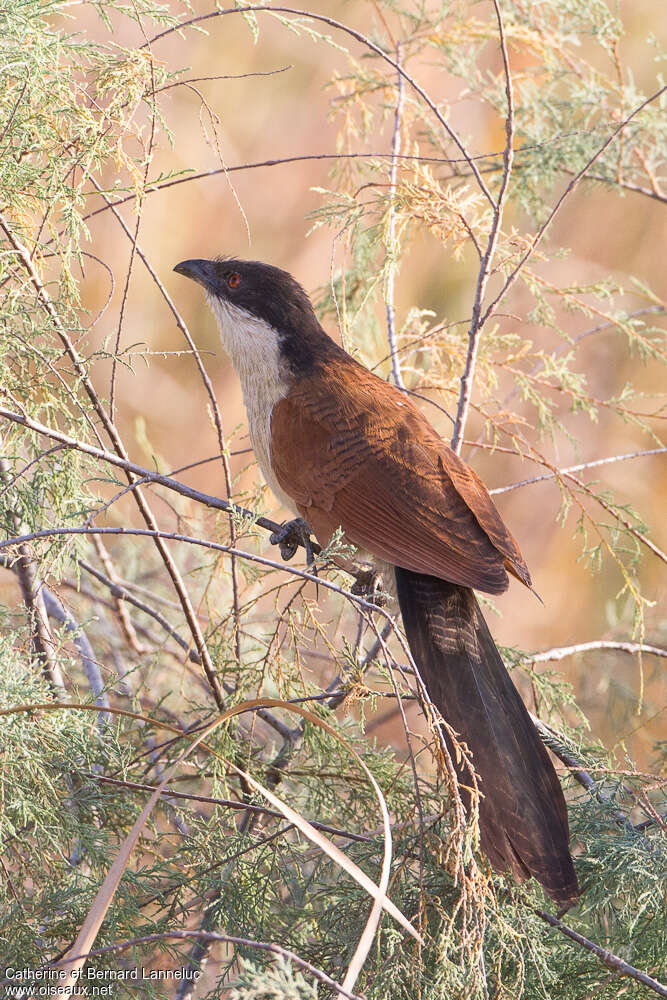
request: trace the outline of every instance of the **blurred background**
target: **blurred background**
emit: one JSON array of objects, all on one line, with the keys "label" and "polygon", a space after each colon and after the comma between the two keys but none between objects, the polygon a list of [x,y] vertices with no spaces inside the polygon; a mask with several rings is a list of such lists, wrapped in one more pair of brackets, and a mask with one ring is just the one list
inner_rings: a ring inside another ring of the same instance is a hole
[{"label": "blurred background", "polygon": [[[246,421],[238,382],[219,344],[215,323],[198,288],[172,272],[180,259],[226,254],[264,260],[290,270],[312,295],[320,292],[344,264],[345,247],[336,226],[312,228],[311,212],[321,209],[332,186],[332,161],[298,157],[336,152],[341,142],[341,120],[332,116],[332,76],[351,72],[347,52],[290,30],[271,15],[260,18],[258,39],[242,15],[212,19],[184,36],[174,32],[152,46],[153,58],[195,82],[171,87],[160,95],[160,105],[173,133],[172,145],[161,137],[148,176],[184,171],[214,173],[145,196],[137,240],[197,342],[214,385],[232,452],[248,449]],[[597,575],[582,565],[574,511],[559,525],[560,491],[550,481],[498,495],[498,507],[518,540],[544,605],[516,582],[496,603],[499,615],[490,614],[490,625],[499,643],[536,651],[597,639],[631,638],[631,601],[614,600],[623,583],[608,561]],[[216,437],[201,382],[176,322],[144,265],[134,262],[123,319],[122,347],[150,353],[147,362],[118,370],[117,420],[134,460],[150,466],[155,455],[167,471],[216,453]],[[664,201],[583,183],[560,212],[550,234],[550,247],[569,247],[568,255],[550,260],[547,273],[553,283],[586,285],[608,276],[625,282],[633,274],[664,298],[667,224]],[[626,745],[641,767],[655,763],[655,741],[665,737],[664,659],[644,656],[644,702],[639,715],[640,667],[636,655],[596,650],[554,663],[572,685],[595,735],[621,755]],[[445,322],[469,317],[478,269],[472,253],[457,255],[425,228],[409,244],[395,285],[398,326],[412,307],[431,309]],[[577,350],[577,364],[586,374],[589,394],[602,400],[617,395],[630,380],[647,395],[639,409],[650,412],[664,384],[656,365],[642,366],[619,332],[588,336]],[[444,106],[449,120],[476,152],[503,149],[503,118],[469,94],[463,83],[431,58],[410,65],[410,71]],[[579,413],[565,416],[573,439],[542,442],[550,460],[563,465],[657,446],[646,434],[602,407],[596,423]],[[602,467],[594,478],[640,513],[655,544],[665,548],[666,466],[660,455]],[[118,280],[110,304],[91,334],[91,346],[111,345],[115,336],[132,243],[112,213],[107,210],[91,220],[89,248],[112,266]],[[625,31],[618,55],[638,91],[653,92],[659,70],[647,37],[665,20],[655,0],[620,4]],[[541,473],[539,468],[512,455],[464,446],[463,453],[491,489]],[[664,563],[645,551],[641,573],[644,590],[655,603],[646,611],[645,642],[666,646]],[[313,4],[312,8],[376,36],[391,15],[369,4]],[[551,329],[526,317],[534,302],[517,287],[502,323],[546,348],[555,343]],[[89,259],[82,282],[84,305],[94,313],[109,295],[109,275]],[[87,4],[61,18],[63,30],[107,40],[108,29]],[[389,110],[357,144],[358,151],[389,152],[394,121]],[[219,462],[185,472],[181,478],[208,493],[225,495]],[[231,458],[238,496],[248,499],[259,479],[250,454]],[[402,745],[402,725],[381,707],[372,727],[378,739]],[[113,42],[128,46],[141,44],[143,27],[118,16]],[[505,229],[524,232],[533,225],[513,202],[505,216]],[[565,325],[572,338],[596,326],[598,320],[572,312]],[[319,25],[358,60],[364,52],[354,40]],[[218,169],[290,157],[295,161],[225,173]],[[500,72],[496,45],[480,58],[486,72]],[[132,233],[138,220],[132,199],[118,208]],[[465,438],[475,441],[484,429],[478,415],[472,412]],[[445,438],[452,434],[445,418],[430,406],[427,412]],[[312,657],[308,668],[327,685],[328,664]],[[491,5],[470,4],[470,16],[488,24]],[[95,382],[105,396],[110,364],[99,362]],[[278,521],[285,515],[267,494],[266,507]],[[327,316],[326,329],[340,341],[335,316]],[[378,343],[368,349],[379,361],[386,353]],[[14,585],[4,572],[1,581],[6,595]],[[509,48],[518,71],[523,56]],[[197,3],[196,13],[209,13],[210,5]],[[89,197],[87,207],[99,207],[99,198]],[[106,177],[110,190],[118,178]],[[509,386],[499,385],[499,400]]]}]

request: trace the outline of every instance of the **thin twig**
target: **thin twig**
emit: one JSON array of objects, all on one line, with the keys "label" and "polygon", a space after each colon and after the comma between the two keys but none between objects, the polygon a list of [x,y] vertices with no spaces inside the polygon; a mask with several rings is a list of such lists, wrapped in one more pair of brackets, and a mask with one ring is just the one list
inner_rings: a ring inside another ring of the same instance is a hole
[{"label": "thin twig", "polygon": [[[28,546],[21,544],[18,549],[18,556],[10,566],[17,576],[27,614],[31,635],[32,649],[44,675],[53,691],[62,695],[65,690],[63,676],[55,655],[55,645],[49,625],[44,599],[43,584],[38,576],[36,567]],[[0,482],[6,483],[10,479],[11,469],[9,463],[5,458],[0,458]],[[22,529],[20,517],[16,514],[10,514],[14,529],[20,533]]]},{"label": "thin twig", "polygon": [[660,98],[667,90],[667,84],[648,97],[631,112],[613,131],[606,140],[569,183],[531,241],[528,249],[511,271],[501,289],[487,308],[481,321],[482,326],[488,320],[513,284],[527,262],[537,248],[554,218],[557,214],[564,202],[588,173],[591,167],[637,115],[652,102]]},{"label": "thin twig", "polygon": [[553,479],[560,475],[581,471],[604,465],[667,452],[667,446],[651,449],[641,450],[589,461],[552,472],[533,477],[489,490],[490,494],[496,495],[539,482]]},{"label": "thin twig", "polygon": [[507,110],[505,123],[506,141],[503,157],[503,172],[497,202],[493,203],[493,216],[486,249],[480,264],[468,338],[468,345],[465,368],[462,377],[451,446],[456,454],[460,451],[473,389],[476,362],[481,334],[486,318],[481,317],[483,302],[502,223],[504,208],[512,172],[514,132],[514,101],[512,80],[502,15],[498,0],[493,0],[498,26],[500,47],[504,69]]},{"label": "thin twig", "polygon": [[[122,631],[129,646],[137,655],[141,655],[144,650],[138,638],[127,608],[120,597],[114,593],[115,609]],[[102,540],[99,536],[94,536],[93,541],[98,557],[110,579],[117,584],[118,578],[111,557]]]},{"label": "thin twig", "polygon": [[[262,806],[230,799],[208,796],[187,792],[179,792],[168,786],[163,792],[164,797],[198,802],[220,806],[240,811],[250,811],[259,815],[265,815],[280,819],[284,818],[282,813],[269,807]],[[132,790],[154,792],[158,786],[114,778],[109,776],[90,772],[84,772],[83,776],[101,783],[111,785],[128,788]],[[311,825],[325,833],[355,841],[367,843],[373,839],[370,835],[358,834],[309,819]]]},{"label": "thin twig", "polygon": [[166,29],[151,38],[149,45],[175,32],[180,32],[185,28],[209,19],[230,14],[267,13],[272,14],[281,13],[290,14],[321,22],[352,37],[370,50],[395,69],[422,99],[459,150],[472,173],[480,189],[491,205],[495,207],[492,196],[478,169],[474,158],[469,154],[462,141],[443,115],[434,101],[412,76],[378,45],[365,35],[345,24],[330,17],[312,11],[280,6],[245,5],[241,7],[218,9],[210,13],[193,17],[175,26]]},{"label": "thin twig", "polygon": [[83,957],[94,957],[110,954],[118,954],[132,947],[168,940],[188,940],[202,938],[211,942],[219,942],[245,948],[253,948],[283,957],[308,973],[347,1000],[364,1000],[359,995],[349,992],[329,976],[291,951],[273,943],[261,942],[239,937],[212,932],[206,932],[194,930],[173,930],[131,939],[88,952],[83,956],[71,956],[50,964],[47,968],[57,968],[69,965]]},{"label": "thin twig", "polygon": [[610,951],[599,946],[563,923],[553,915],[540,909],[535,909],[536,914],[544,921],[581,946],[596,955],[604,965],[623,976],[629,977],[641,983],[662,997],[667,997],[667,987],[654,978],[632,966]]},{"label": "thin twig", "polygon": [[565,659],[569,656],[588,651],[600,649],[618,650],[632,655],[645,653],[662,657],[667,657],[667,649],[642,643],[628,642],[609,640],[596,640],[567,646],[557,647],[538,653],[526,654],[525,658],[531,662],[547,662]]},{"label": "thin twig", "polygon": [[[398,249],[396,234],[396,196],[398,161],[401,149],[401,132],[404,95],[404,83],[402,74],[398,72],[397,93],[391,151],[389,205],[386,240],[387,270],[385,286],[385,298],[387,329],[387,336],[394,380],[399,389],[405,389],[401,371],[396,339],[395,322],[395,290],[396,260]],[[396,47],[396,65],[401,66],[401,47],[399,42]]]},{"label": "thin twig", "polygon": [[191,85],[195,83],[225,80],[244,80],[256,77],[267,77],[281,74],[293,68],[293,64],[290,64],[274,70],[264,71],[253,71],[237,74],[219,74],[196,77],[179,80],[164,85],[151,92],[155,95],[176,87]]},{"label": "thin twig", "polygon": [[163,615],[150,605],[136,597],[123,585],[116,579],[102,573],[85,560],[79,558],[77,562],[80,568],[92,576],[109,589],[112,596],[116,601],[122,602],[126,601],[156,621],[167,633],[185,651],[192,662],[200,665],[199,655],[190,643],[186,641]]},{"label": "thin twig", "polygon": [[[96,188],[111,209],[115,217],[132,243],[133,247],[156,285],[173,316],[179,329],[186,340],[193,356],[211,406],[216,430],[218,447],[223,469],[227,498],[231,501],[233,493],[233,482],[228,453],[225,444],[225,438],[220,410],[212,382],[204,365],[201,356],[185,322],[148,258],[137,242],[136,235],[133,237],[123,218],[95,180],[91,178]],[[241,658],[240,635],[240,593],[237,562],[234,556],[230,561],[235,629],[234,636],[236,657],[239,663]],[[229,515],[229,527],[231,543],[235,546],[237,539],[237,534],[232,511]]]},{"label": "thin twig", "polygon": [[[622,189],[632,193],[636,193],[658,201],[667,205],[667,196],[660,191],[654,188],[648,188],[615,178],[607,177],[596,174],[588,174],[586,178],[587,180],[604,184]],[[574,172],[561,166],[562,172],[571,176]]]},{"label": "thin twig", "polygon": [[[106,412],[88,376],[87,370],[73,344],[36,270],[27,250],[16,237],[4,216],[0,212],[0,226],[15,251],[27,273],[42,305],[52,321],[55,329],[95,410],[111,441],[118,456],[124,461],[128,461],[128,454],[116,428]],[[135,489],[133,495],[145,522],[154,533],[155,542],[179,599],[194,640],[201,655],[203,668],[206,675],[215,701],[219,708],[224,708],[224,699],[214,667],[181,575],[166,545],[159,535],[157,523],[151,510],[140,489]]]},{"label": "thin twig", "polygon": [[[130,481],[129,489],[134,490],[145,483],[155,483],[166,487],[192,500],[211,508],[238,515],[272,533],[280,531],[281,525],[271,519],[256,516],[252,511],[219,498],[194,489],[169,477],[143,467],[107,450],[87,444],[37,422],[23,414],[0,407],[0,416],[61,443],[68,447],[102,460],[135,476],[140,477],[138,481]],[[319,553],[319,547],[313,542],[312,547],[315,554]]]}]

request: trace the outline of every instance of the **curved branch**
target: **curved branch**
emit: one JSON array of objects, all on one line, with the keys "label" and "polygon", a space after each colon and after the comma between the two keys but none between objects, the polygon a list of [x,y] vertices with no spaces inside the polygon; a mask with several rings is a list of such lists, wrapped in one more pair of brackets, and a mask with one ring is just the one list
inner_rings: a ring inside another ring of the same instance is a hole
[{"label": "curved branch", "polygon": [[[28,275],[42,306],[51,320],[55,330],[97,415],[109,438],[118,457],[124,461],[128,461],[128,453],[115,425],[103,406],[88,375],[86,368],[36,270],[32,259],[27,249],[17,238],[4,216],[0,212],[0,226]],[[144,521],[154,533],[155,543],[181,604],[193,638],[202,658],[202,664],[214,699],[219,708],[224,708],[224,700],[217,675],[182,577],[167,547],[159,536],[156,520],[140,489],[134,489],[133,496]],[[128,480],[132,483],[132,476],[128,472]]]},{"label": "curved branch", "polygon": [[109,954],[118,954],[134,946],[167,940],[181,940],[204,939],[211,942],[221,942],[239,947],[254,948],[283,957],[308,973],[346,1000],[364,1000],[358,994],[349,992],[326,974],[293,952],[273,943],[261,942],[219,933],[194,930],[173,930],[154,934],[128,940],[88,952],[83,956],[70,956],[57,962],[50,964],[50,968],[63,967],[82,957],[94,957]]},{"label": "curved branch", "polygon": [[396,70],[423,100],[459,150],[483,193],[494,209],[496,207],[492,196],[475,162],[475,158],[470,156],[462,141],[447,121],[435,103],[415,79],[395,60],[388,55],[382,48],[360,32],[330,17],[311,11],[282,6],[244,5],[240,7],[219,9],[204,15],[199,15],[177,25],[166,29],[151,38],[142,48],[149,48],[157,41],[171,34],[197,23],[228,14],[267,13],[273,14],[280,13],[290,14],[323,23],[350,36],[368,48]]}]

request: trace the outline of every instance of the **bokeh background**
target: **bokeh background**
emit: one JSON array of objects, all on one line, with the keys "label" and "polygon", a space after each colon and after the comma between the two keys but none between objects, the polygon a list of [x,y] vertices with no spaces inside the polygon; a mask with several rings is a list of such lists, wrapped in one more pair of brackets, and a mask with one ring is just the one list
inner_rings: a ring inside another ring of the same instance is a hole
[{"label": "bokeh background", "polygon": [[[339,125],[331,117],[331,75],[349,70],[347,53],[291,32],[271,16],[262,18],[257,41],[242,16],[216,18],[184,36],[173,34],[154,46],[155,57],[174,69],[189,66],[188,78],[225,76],[173,88],[160,99],[174,137],[172,145],[161,140],[150,175],[181,170],[198,172],[285,157],[335,152]],[[214,384],[233,451],[249,447],[239,384],[219,344],[214,321],[198,288],[171,272],[183,258],[229,254],[265,260],[288,269],[314,294],[342,263],[335,228],[313,228],[309,214],[324,204],[318,189],[330,187],[330,160],[308,160],[208,176],[146,196],[137,240],[195,336]],[[580,561],[574,514],[562,526],[556,521],[561,499],[553,483],[542,483],[499,496],[498,506],[520,543],[544,605],[517,584],[496,603],[500,614],[490,621],[499,642],[535,651],[600,638],[628,638],[631,628],[629,604],[613,602],[621,581],[613,570],[593,576]],[[134,263],[123,325],[123,345],[146,345],[152,356],[118,375],[117,421],[137,461],[148,465],[155,454],[167,470],[216,453],[216,441],[200,379],[173,318],[144,266]],[[557,218],[550,244],[572,248],[568,256],[551,262],[551,280],[584,284],[604,277],[635,275],[665,296],[667,216],[663,202],[582,184]],[[620,752],[626,744],[642,767],[655,761],[655,741],[665,737],[664,660],[644,656],[645,689],[642,714],[637,714],[641,673],[636,656],[597,650],[556,663],[573,687],[597,737]],[[431,308],[451,320],[469,315],[476,277],[473,257],[456,258],[428,233],[412,243],[396,284],[398,323],[412,306]],[[654,366],[641,367],[620,334],[588,337],[577,353],[593,396],[617,394],[630,379],[648,395],[647,409],[664,386]],[[658,546],[665,547],[666,465],[660,456],[601,468],[598,479],[640,512]],[[461,83],[432,63],[411,69],[439,100],[450,100],[449,119],[481,151],[503,148],[502,122],[493,112],[462,96]],[[583,416],[568,420],[579,447],[560,443],[552,457],[562,464],[649,447],[646,436],[603,411],[595,425]],[[653,90],[658,70],[646,38],[665,24],[660,2],[637,0],[619,5],[627,31],[620,54],[642,90]],[[91,336],[99,346],[115,334],[131,242],[108,210],[90,222],[89,249],[103,252],[119,279],[111,303]],[[540,469],[505,454],[464,448],[463,452],[491,488],[539,473]],[[646,554],[641,578],[655,605],[647,611],[644,641],[665,646],[665,564]],[[311,7],[372,33],[378,22],[374,6],[355,2],[343,4],[315,3]],[[108,275],[89,261],[82,283],[85,306],[94,311],[108,300]],[[108,38],[107,29],[87,5],[61,21],[64,29],[99,38]],[[183,474],[183,479],[208,493],[225,493],[220,464],[212,463]],[[550,333],[524,318],[530,302],[519,293],[512,300],[515,328],[548,346]],[[232,457],[238,493],[254,489],[258,477],[250,455]],[[382,717],[372,724],[377,738],[402,744],[401,721]],[[130,45],[141,41],[142,28],[119,16],[114,41]],[[389,115],[368,146],[360,140],[359,149],[390,150],[392,121]],[[573,313],[568,328],[573,336],[596,324]],[[132,201],[120,209],[132,231],[137,221]],[[310,669],[327,682],[327,665],[313,658]],[[98,363],[95,378],[102,393],[109,369]],[[472,16],[489,17],[486,5],[469,4]],[[481,429],[473,413],[466,437],[474,439]],[[526,223],[511,207],[505,225]],[[2,587],[7,597],[15,584],[2,572]],[[361,50],[349,39],[337,39],[358,57]],[[446,437],[447,422],[428,412]],[[285,514],[273,505],[273,517]]]}]

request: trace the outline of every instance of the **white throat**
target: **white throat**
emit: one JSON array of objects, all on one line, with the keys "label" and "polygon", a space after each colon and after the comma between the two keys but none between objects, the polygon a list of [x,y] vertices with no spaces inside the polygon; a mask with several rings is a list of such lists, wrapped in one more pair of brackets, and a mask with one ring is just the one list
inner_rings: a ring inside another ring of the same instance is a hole
[{"label": "white throat", "polygon": [[228,353],[241,384],[248,420],[250,438],[257,462],[266,481],[279,501],[294,513],[298,512],[291,499],[281,488],[273,473],[270,460],[271,448],[271,415],[274,405],[286,396],[289,389],[288,375],[281,357],[277,330],[264,321],[230,303],[209,294],[207,298],[218,323],[223,348]]}]

